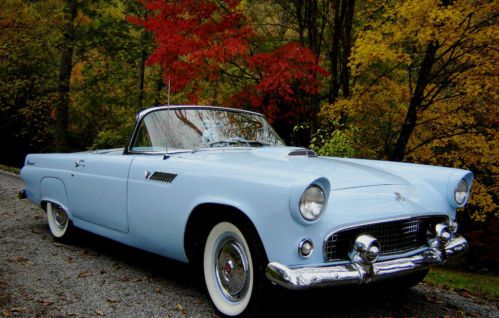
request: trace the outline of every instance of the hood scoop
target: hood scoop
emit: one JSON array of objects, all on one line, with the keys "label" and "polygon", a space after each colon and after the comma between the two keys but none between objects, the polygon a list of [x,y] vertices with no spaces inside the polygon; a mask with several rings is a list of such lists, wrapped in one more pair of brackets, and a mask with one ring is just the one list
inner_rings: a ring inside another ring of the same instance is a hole
[{"label": "hood scoop", "polygon": [[295,149],[297,150],[293,150],[288,153],[288,156],[293,157],[318,157],[317,153],[311,150],[307,149]]}]

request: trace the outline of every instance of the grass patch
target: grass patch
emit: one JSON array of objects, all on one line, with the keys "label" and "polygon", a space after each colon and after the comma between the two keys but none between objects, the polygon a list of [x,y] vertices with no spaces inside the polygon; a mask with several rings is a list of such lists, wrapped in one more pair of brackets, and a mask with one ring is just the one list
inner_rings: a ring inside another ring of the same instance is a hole
[{"label": "grass patch", "polygon": [[432,268],[430,272],[426,277],[424,281],[426,283],[462,293],[467,293],[478,297],[497,302],[499,299],[499,275],[487,274],[470,273],[439,268]]},{"label": "grass patch", "polygon": [[13,173],[18,174],[20,173],[20,169],[15,167],[8,166],[1,164],[0,165],[0,170],[1,170]]}]

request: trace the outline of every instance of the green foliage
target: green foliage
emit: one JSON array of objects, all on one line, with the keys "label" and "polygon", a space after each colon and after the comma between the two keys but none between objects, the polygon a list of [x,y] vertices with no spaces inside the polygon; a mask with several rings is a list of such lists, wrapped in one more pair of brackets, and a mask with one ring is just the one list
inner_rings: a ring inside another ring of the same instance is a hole
[{"label": "green foliage", "polygon": [[424,282],[458,292],[461,294],[465,293],[495,301],[499,298],[499,278],[497,275],[487,274],[470,273],[451,270],[440,268],[432,268],[430,272],[425,278]]},{"label": "green foliage", "polygon": [[105,149],[118,148],[123,148],[126,144],[129,131],[124,132],[123,130],[118,130],[113,129],[111,130],[103,130],[98,133],[91,148],[93,150]]},{"label": "green foliage", "polygon": [[54,100],[54,93],[56,86],[56,70],[53,58],[54,31],[50,28],[44,16],[52,13],[54,9],[54,2],[27,4],[21,1],[1,1],[0,6],[0,113],[0,134],[2,138],[2,147],[9,150],[2,153],[2,163],[19,166],[23,161],[25,153],[47,151],[50,140],[51,106]]},{"label": "green foliage", "polygon": [[95,150],[101,149],[118,148],[122,148],[126,146],[128,139],[133,128],[134,122],[134,117],[126,115],[127,110],[123,108],[121,112],[117,112],[116,116],[114,116],[115,122],[108,125],[98,132],[96,136],[90,149]]},{"label": "green foliage", "polygon": [[16,174],[18,174],[20,173],[20,169],[16,167],[9,166],[1,164],[0,165],[0,170],[6,171],[9,172]]},{"label": "green foliage", "polygon": [[353,143],[349,137],[349,133],[341,130],[335,130],[326,137],[321,134],[322,132],[320,129],[319,132],[312,138],[310,148],[315,151],[320,155],[324,156],[345,157],[355,157],[357,153],[354,147]]},{"label": "green foliage", "polygon": [[[145,60],[153,47],[152,37],[143,30],[127,21],[127,15],[140,14],[144,11],[140,3],[133,1],[112,0],[108,1],[79,1],[77,24],[75,28],[73,63],[71,78],[68,134],[69,133],[70,150],[82,150],[90,148],[124,147],[136,113],[144,107],[149,107],[165,100],[164,88],[161,84],[160,71],[157,67],[144,67]],[[62,15],[64,4],[63,0],[35,1],[8,0],[0,3],[0,100],[0,135],[5,136],[4,147],[13,150],[2,156],[1,161],[11,165],[21,165],[26,153],[54,151],[55,115],[54,108],[58,99],[58,79],[60,51],[63,35]],[[141,65],[144,73],[141,82]]]}]

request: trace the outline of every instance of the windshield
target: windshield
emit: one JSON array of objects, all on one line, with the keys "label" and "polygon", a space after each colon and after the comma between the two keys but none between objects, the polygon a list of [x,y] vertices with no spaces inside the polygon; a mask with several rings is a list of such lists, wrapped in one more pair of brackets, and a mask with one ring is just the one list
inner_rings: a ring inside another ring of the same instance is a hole
[{"label": "windshield", "polygon": [[171,109],[162,109],[148,113],[142,120],[130,150],[137,152],[160,152],[176,150],[196,150],[204,148],[241,146],[248,147],[281,146],[285,144],[263,117],[253,113],[231,110],[203,108],[173,108]]}]

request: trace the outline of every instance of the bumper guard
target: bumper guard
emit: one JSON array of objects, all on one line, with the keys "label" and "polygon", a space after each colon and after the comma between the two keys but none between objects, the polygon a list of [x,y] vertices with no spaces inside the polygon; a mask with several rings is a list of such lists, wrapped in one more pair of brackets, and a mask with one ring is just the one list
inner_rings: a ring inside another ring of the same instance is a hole
[{"label": "bumper guard", "polygon": [[353,262],[346,264],[291,268],[276,262],[268,263],[266,270],[266,276],[272,282],[285,288],[295,290],[326,286],[334,286],[356,284],[368,283],[379,280],[387,279],[412,273],[428,268],[433,265],[440,265],[446,262],[449,258],[458,256],[467,251],[469,246],[467,241],[464,237],[454,234],[452,239],[443,246],[433,245],[436,247],[430,247],[412,256],[368,264]]}]

